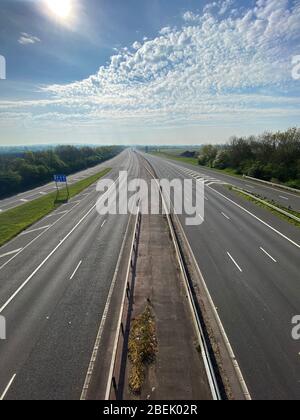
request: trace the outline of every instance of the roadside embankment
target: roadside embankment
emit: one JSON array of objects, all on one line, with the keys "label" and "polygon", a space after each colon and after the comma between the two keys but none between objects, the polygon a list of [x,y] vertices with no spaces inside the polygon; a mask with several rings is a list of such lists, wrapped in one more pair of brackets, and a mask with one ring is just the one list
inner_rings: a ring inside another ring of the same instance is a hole
[{"label": "roadside embankment", "polygon": [[[38,221],[53,211],[57,209],[60,205],[64,203],[67,198],[66,193],[60,195],[59,201],[56,200],[56,192],[53,192],[42,197],[0,214],[0,246],[1,246]],[[77,195],[109,173],[111,169],[108,168],[95,175],[89,177],[70,186],[69,187],[69,199]]]}]

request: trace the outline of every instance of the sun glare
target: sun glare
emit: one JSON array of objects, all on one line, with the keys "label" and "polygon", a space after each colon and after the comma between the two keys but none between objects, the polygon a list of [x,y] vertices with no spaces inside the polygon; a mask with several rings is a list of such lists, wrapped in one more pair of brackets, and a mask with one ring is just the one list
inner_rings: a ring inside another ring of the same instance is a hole
[{"label": "sun glare", "polygon": [[72,0],[46,0],[47,5],[51,12],[58,17],[65,20],[69,18],[71,14],[72,8]]}]

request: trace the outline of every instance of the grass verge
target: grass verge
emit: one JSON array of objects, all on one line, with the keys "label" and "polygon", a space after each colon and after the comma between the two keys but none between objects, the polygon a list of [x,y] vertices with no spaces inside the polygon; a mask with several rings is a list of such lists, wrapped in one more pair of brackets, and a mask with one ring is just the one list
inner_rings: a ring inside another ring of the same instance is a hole
[{"label": "grass verge", "polygon": [[170,154],[162,152],[153,152],[152,155],[156,156],[163,157],[177,161],[194,165],[195,166],[199,166],[198,159],[196,158],[181,157],[174,154]]},{"label": "grass verge", "polygon": [[202,167],[205,169],[212,170],[210,171],[221,173],[235,177],[239,178],[243,178],[243,176],[239,174],[237,174],[235,170],[231,168],[222,169],[212,168],[211,168],[207,166],[200,165],[198,159],[196,158],[181,157],[174,154],[161,152],[152,152],[151,154],[155,156],[158,156],[166,158],[185,163],[193,165],[201,168]]},{"label": "grass verge", "polygon": [[138,395],[141,393],[142,386],[144,382],[146,373],[146,369],[148,365],[154,362],[156,356],[158,344],[157,343],[155,321],[152,311],[148,304],[145,310],[137,319],[133,320],[129,339],[128,350],[129,354],[128,355],[131,365],[129,375],[129,389],[133,394]]},{"label": "grass verge", "polygon": [[[66,202],[67,195],[66,191],[60,195],[59,201],[56,201],[56,193],[51,193],[40,198],[0,214],[0,246],[1,246],[38,221],[59,207],[62,203]],[[106,175],[112,169],[105,169],[99,173],[85,179],[74,184],[69,187],[70,198],[74,197]]]},{"label": "grass verge", "polygon": [[[258,205],[258,206],[267,210],[284,220],[297,227],[300,227],[300,223],[295,220],[294,220],[270,207],[241,192],[236,190],[230,186],[227,187],[236,194],[242,197],[248,201]],[[271,201],[265,198],[258,196],[258,198],[263,200],[270,204],[279,208],[295,216],[300,218],[300,213],[297,212],[280,205],[277,203],[273,201]]]}]

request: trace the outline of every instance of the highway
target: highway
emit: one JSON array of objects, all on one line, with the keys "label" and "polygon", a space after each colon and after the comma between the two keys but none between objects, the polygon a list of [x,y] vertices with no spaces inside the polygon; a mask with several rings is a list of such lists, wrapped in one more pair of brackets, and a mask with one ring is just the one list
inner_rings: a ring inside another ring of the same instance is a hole
[{"label": "highway", "polygon": [[[117,216],[111,215],[101,216],[96,212],[95,205],[100,193],[92,186],[8,243],[0,249],[0,314],[7,319],[7,340],[0,341],[0,398],[16,400],[21,399],[80,399],[91,356],[128,222],[128,215]],[[217,182],[208,179],[205,190],[205,222],[198,226],[185,227],[185,214],[179,217],[233,348],[253,399],[300,399],[300,368],[299,361],[300,343],[292,340],[292,318],[300,311],[300,259],[299,230],[272,214],[236,196]],[[129,170],[129,178],[139,177],[141,160],[128,149],[108,164],[112,169],[109,177],[118,183],[119,170]],[[182,165],[149,155],[144,155],[152,164],[160,178],[174,179],[191,177]]]},{"label": "highway", "polygon": [[[96,212],[95,205],[100,193],[92,186],[61,208],[0,249],[0,314],[7,319],[7,340],[0,342],[0,394],[3,398],[16,400],[31,399],[38,400],[79,399],[81,394],[96,337],[114,273],[128,221],[128,215],[120,216],[101,216]],[[126,151],[116,162],[109,176],[118,182],[119,170],[129,170],[129,177],[138,177],[139,171],[137,160],[133,154]]]},{"label": "highway", "polygon": [[[45,195],[53,192],[56,190],[56,186],[54,182],[44,185],[31,190],[26,191],[17,195],[12,196],[8,198],[0,200],[0,213],[5,211],[19,206],[25,203],[32,201]],[[126,152],[122,152],[121,154],[117,156],[110,160],[88,169],[79,172],[72,175],[68,176],[68,180],[69,186],[88,177],[100,172],[104,168],[110,167],[115,165],[116,167],[120,164],[122,164],[123,159]]]},{"label": "highway", "polygon": [[224,182],[245,190],[253,194],[257,194],[262,197],[275,202],[285,207],[290,207],[294,210],[300,212],[300,194],[279,188],[262,184],[258,182],[229,175],[225,173],[211,169],[202,166],[198,166],[178,161],[174,164],[174,160],[157,157],[160,161],[166,161],[171,164],[179,166],[187,170],[187,172],[195,172],[205,179],[207,183],[214,181]]},{"label": "highway", "polygon": [[[253,399],[300,399],[300,366],[299,361],[300,343],[293,340],[291,336],[291,319],[300,311],[300,284],[299,280],[300,266],[300,237],[298,229],[282,221],[272,214],[236,196],[218,183],[213,183],[210,179],[205,186],[205,222],[198,226],[190,227],[185,226],[185,215],[179,217],[212,297],[237,358]],[[167,160],[148,155],[144,155],[151,163],[160,178],[185,178],[189,176],[183,166]]]}]

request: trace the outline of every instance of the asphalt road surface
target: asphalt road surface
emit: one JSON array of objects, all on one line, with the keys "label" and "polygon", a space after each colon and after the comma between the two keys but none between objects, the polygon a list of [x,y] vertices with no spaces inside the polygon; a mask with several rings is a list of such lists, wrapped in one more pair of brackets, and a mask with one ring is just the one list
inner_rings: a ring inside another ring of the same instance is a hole
[{"label": "asphalt road surface", "polygon": [[[100,216],[95,209],[95,203],[100,194],[93,185],[65,205],[33,226],[0,249],[0,315],[7,318],[7,340],[0,341],[0,398],[13,399],[79,399],[123,240],[129,216]],[[300,342],[292,340],[292,318],[300,312],[300,259],[299,230],[271,213],[236,196],[210,177],[206,182],[205,221],[198,226],[185,227],[185,214],[180,219],[234,350],[253,399],[300,399],[300,367],[299,362]],[[140,164],[136,155],[128,150],[108,165],[113,168],[109,176],[118,183],[118,170],[128,170],[130,178],[139,176]],[[160,177],[172,179],[190,177],[181,165],[147,155]]]},{"label": "asphalt road surface", "polygon": [[[93,348],[121,247],[129,216],[101,216],[96,212],[95,203],[100,194],[93,186],[71,200],[69,204],[47,217],[0,249],[0,314],[7,319],[7,340],[0,342],[0,395],[8,399],[79,399],[81,394]],[[137,177],[139,170],[136,157],[127,151],[122,156],[122,164],[119,158],[110,175],[117,182],[119,170],[129,170],[129,176]]]},{"label": "asphalt road surface", "polygon": [[300,194],[279,188],[263,184],[250,180],[236,177],[211,169],[202,166],[198,166],[182,162],[156,157],[160,162],[167,161],[169,164],[179,166],[187,170],[187,172],[195,173],[199,175],[209,182],[212,181],[218,181],[225,182],[248,191],[250,193],[257,194],[264,198],[271,200],[285,207],[290,207],[294,210],[300,212]]},{"label": "asphalt road surface", "polygon": [[[205,193],[205,221],[198,226],[189,227],[185,226],[185,217],[180,217],[189,241],[236,355],[247,384],[254,399],[300,399],[300,342],[292,340],[292,317],[300,313],[300,240],[299,229],[279,219],[274,215],[238,197],[217,183],[206,182]],[[171,162],[144,154],[152,164],[160,178],[187,178],[187,172],[182,169],[182,165],[177,165]]]}]

